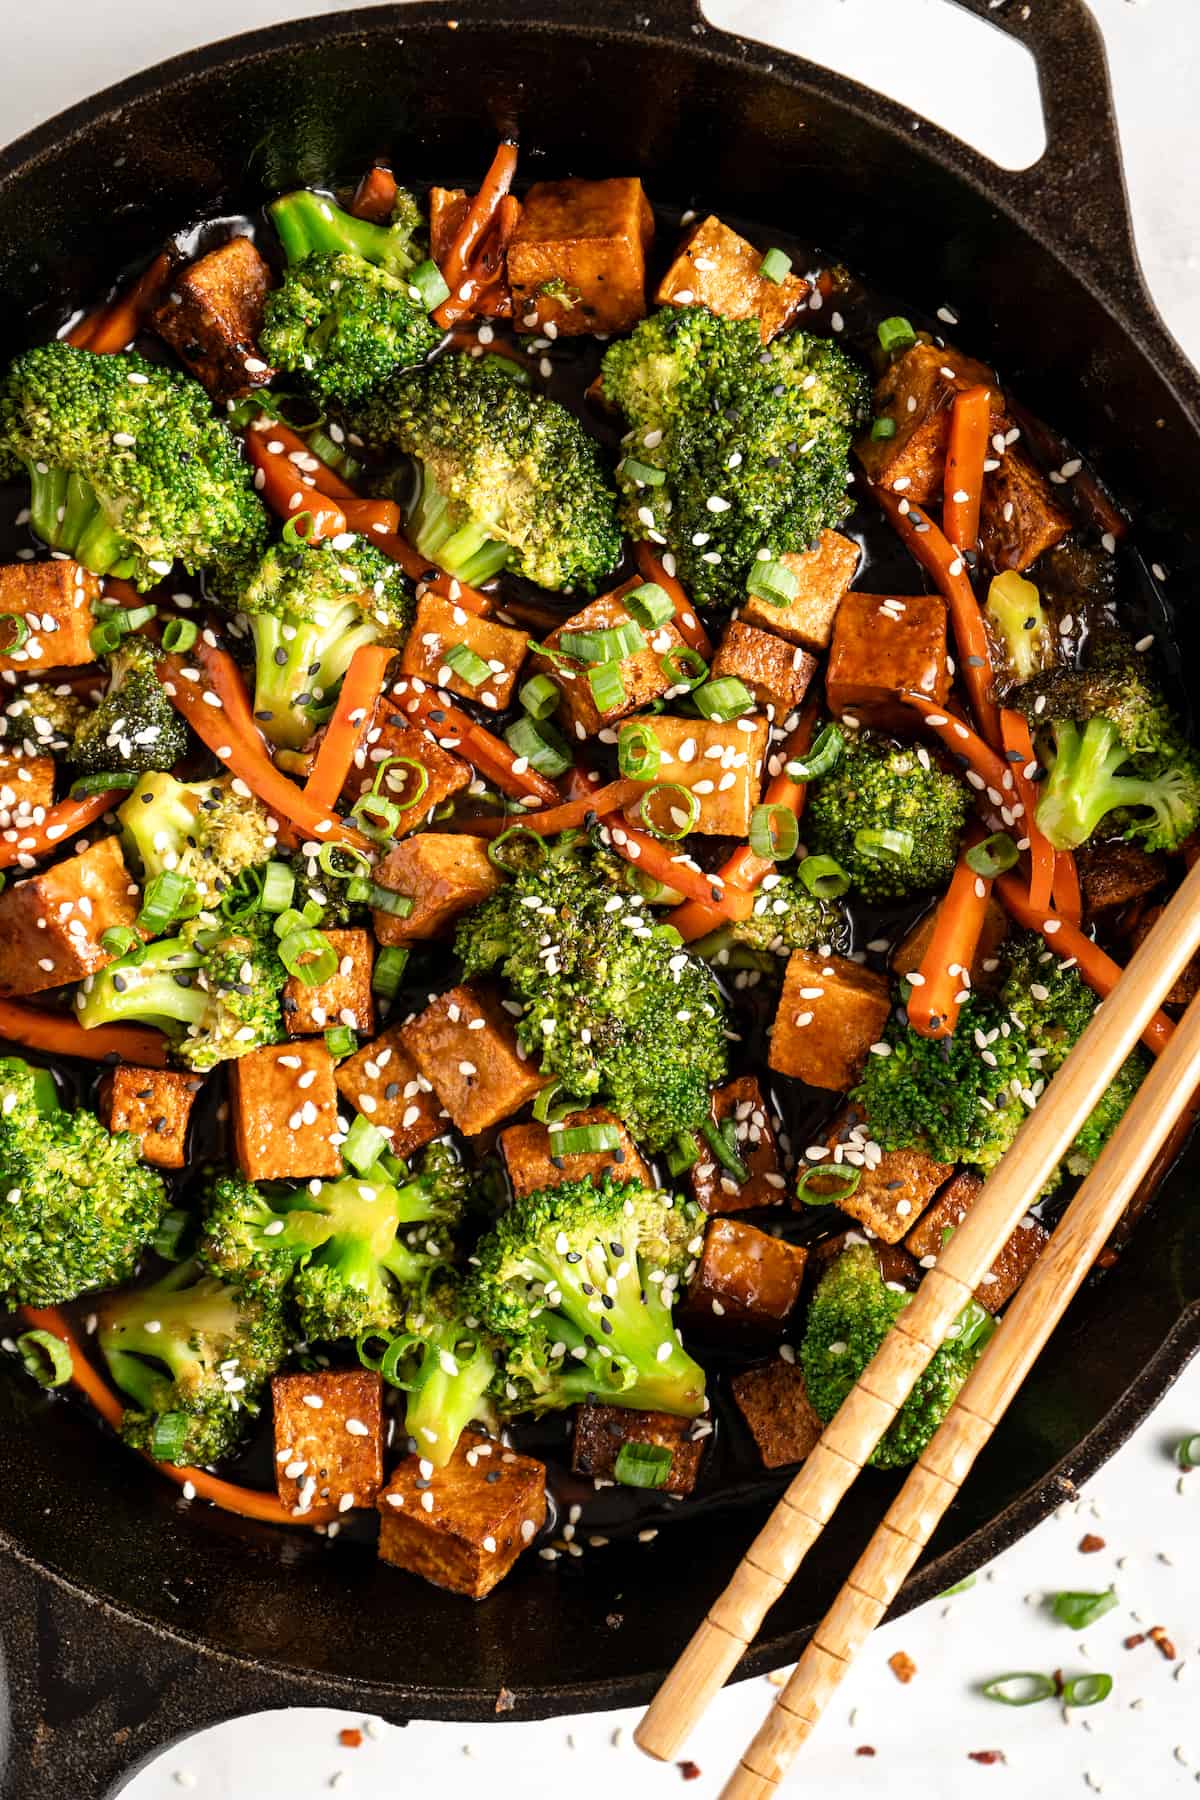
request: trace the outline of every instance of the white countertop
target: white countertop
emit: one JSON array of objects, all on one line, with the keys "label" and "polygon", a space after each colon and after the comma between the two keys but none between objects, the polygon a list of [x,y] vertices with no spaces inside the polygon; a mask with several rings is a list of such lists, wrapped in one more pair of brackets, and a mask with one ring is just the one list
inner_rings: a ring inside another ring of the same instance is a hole
[{"label": "white countertop", "polygon": [[[1195,1364],[1131,1443],[1100,1473],[1078,1505],[1064,1509],[1004,1556],[969,1592],[884,1627],[863,1654],[788,1785],[853,1800],[887,1791],[889,1800],[953,1800],[1018,1792],[1026,1800],[1094,1793],[1150,1800],[1194,1790],[1200,1781],[1200,1471],[1182,1478],[1170,1457],[1177,1439],[1200,1430],[1200,1364]],[[631,1745],[632,1712],[495,1728],[416,1723],[405,1730],[314,1710],[246,1718],[169,1749],[121,1790],[126,1800],[172,1800],[186,1790],[201,1800],[312,1800],[333,1790],[363,1800],[430,1794],[440,1800],[569,1792],[575,1800],[661,1800],[680,1791],[681,1771],[650,1764]],[[1152,290],[1179,341],[1200,361],[1200,112],[1200,18],[1191,0],[1092,0],[1108,40],[1139,246]],[[1026,85],[1017,79],[970,83],[967,104],[954,77],[964,54],[937,0],[708,0],[708,18],[836,65],[1015,162],[1037,134]],[[39,0],[8,9],[0,87],[0,143],[133,70],[204,41],[307,12],[343,10],[288,0],[210,0],[199,12],[153,0]],[[776,1690],[760,1679],[722,1694],[686,1752],[702,1772],[682,1790],[695,1800],[712,1800]],[[1106,1705],[1068,1716],[1053,1702],[1022,1710],[996,1707],[973,1690],[995,1674],[1024,1668],[1110,1671],[1117,1686]],[[1063,1587],[1101,1588],[1113,1582],[1121,1604],[1080,1638],[1048,1619],[1041,1596]],[[1169,1663],[1150,1642],[1126,1651],[1122,1640],[1155,1624],[1165,1627],[1179,1654]],[[886,1663],[901,1648],[916,1661],[917,1677],[902,1687]],[[1076,1546],[1087,1532],[1104,1538],[1105,1549],[1085,1557]],[[338,1730],[366,1725],[361,1746],[341,1747]],[[1004,1766],[977,1765],[970,1752],[1003,1750]],[[987,39],[965,54],[996,60],[1003,52]]]}]

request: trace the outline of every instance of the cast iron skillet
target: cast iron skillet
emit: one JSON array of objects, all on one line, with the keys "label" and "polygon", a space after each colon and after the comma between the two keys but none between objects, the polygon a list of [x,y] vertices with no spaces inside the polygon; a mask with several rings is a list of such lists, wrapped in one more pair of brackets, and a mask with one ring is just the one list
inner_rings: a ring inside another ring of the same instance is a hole
[{"label": "cast iron skillet", "polygon": [[[178,225],[301,182],[353,177],[373,156],[460,172],[483,168],[499,127],[522,126],[524,173],[643,174],[654,195],[796,229],[930,314],[949,300],[961,312],[965,346],[998,362],[1017,389],[1091,457],[1137,513],[1139,550],[1171,571],[1162,599],[1148,582],[1144,602],[1161,635],[1175,629],[1178,672],[1200,655],[1196,609],[1187,606],[1200,558],[1194,499],[1200,474],[1200,383],[1157,317],[1137,271],[1100,37],[1081,0],[1032,8],[957,0],[1027,42],[1040,61],[1049,150],[1034,170],[1009,175],[902,108],[800,60],[713,32],[686,0],[608,1],[599,22],[594,0],[460,0],[311,19],[196,51],[141,74],[39,128],[0,157],[0,331],[6,344],[37,335],[46,296],[86,299]],[[337,1704],[397,1717],[486,1718],[497,1712],[524,1718],[644,1701],[757,1529],[773,1491],[766,1483],[717,1514],[678,1520],[653,1544],[522,1570],[481,1607],[377,1569],[369,1552],[250,1525],[205,1508],[187,1510],[74,1407],[44,1398],[28,1380],[0,1380],[0,1543],[12,1707],[6,1790],[9,1800],[84,1800],[169,1737],[243,1710],[288,1704]],[[1200,1345],[1200,1276],[1191,1249],[1200,1220],[1200,1153],[1192,1147],[1117,1268],[1080,1298],[899,1601],[919,1604],[1021,1535],[1116,1448]],[[849,1498],[740,1671],[750,1675],[794,1658],[884,1505],[879,1479]]]}]

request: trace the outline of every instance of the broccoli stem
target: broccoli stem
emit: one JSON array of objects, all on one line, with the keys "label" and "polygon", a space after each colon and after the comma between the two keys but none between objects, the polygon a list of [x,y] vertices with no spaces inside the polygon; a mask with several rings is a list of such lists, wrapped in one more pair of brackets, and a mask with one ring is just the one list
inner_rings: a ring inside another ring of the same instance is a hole
[{"label": "broccoli stem", "polygon": [[144,951],[141,963],[123,957],[91,976],[79,995],[77,1020],[85,1030],[125,1020],[157,1025],[161,1028],[197,1026],[207,1013],[209,997],[190,973],[201,965],[203,958],[180,938],[159,940]]},{"label": "broccoli stem", "polygon": [[176,1382],[201,1366],[202,1359],[196,1347],[202,1338],[232,1339],[239,1328],[239,1312],[231,1289],[208,1277],[197,1281],[196,1264],[184,1261],[149,1288],[136,1289],[107,1303],[100,1339],[105,1359],[118,1385],[144,1410],[157,1411],[167,1384],[165,1370]]},{"label": "broccoli stem", "polygon": [[1098,714],[1087,721],[1082,730],[1070,721],[1054,721],[1055,758],[1037,807],[1037,823],[1056,850],[1074,850],[1091,836],[1106,813],[1121,804],[1137,803],[1126,799],[1115,776],[1128,757],[1114,724]]},{"label": "broccoli stem", "polygon": [[29,464],[31,488],[30,521],[37,534],[52,548],[67,552],[92,573],[120,575],[131,573],[135,562],[129,542],[111,527],[89,482],[62,469]]},{"label": "broccoli stem", "polygon": [[546,1269],[554,1310],[562,1327],[567,1349],[560,1378],[566,1405],[596,1394],[609,1403],[694,1417],[704,1410],[704,1373],[678,1342],[669,1306],[663,1303],[660,1284],[647,1282],[643,1288],[640,1273],[630,1258],[610,1262],[599,1247],[576,1265],[558,1259]]},{"label": "broccoli stem", "polygon": [[403,273],[413,266],[414,259],[403,235],[387,227],[353,217],[322,195],[302,189],[286,195],[272,204],[269,210],[289,264],[294,264],[311,254],[356,254],[368,262]]},{"label": "broccoli stem", "polygon": [[295,749],[304,745],[317,725],[312,710],[329,703],[357,648],[376,641],[379,632],[355,604],[350,603],[319,622],[259,612],[249,615],[255,651],[255,717],[269,740],[277,747]]},{"label": "broccoli stem", "polygon": [[450,502],[425,464],[418,464],[418,494],[407,521],[415,546],[421,554],[450,574],[472,586],[476,586],[498,574],[512,555],[510,546],[494,538]]},{"label": "broccoli stem", "polygon": [[434,1331],[425,1342],[420,1368],[409,1388],[406,1410],[406,1431],[416,1442],[418,1454],[440,1468],[449,1462],[463,1430],[474,1420],[487,1416],[489,1409],[484,1399],[496,1373],[495,1361],[486,1346],[453,1322]]}]

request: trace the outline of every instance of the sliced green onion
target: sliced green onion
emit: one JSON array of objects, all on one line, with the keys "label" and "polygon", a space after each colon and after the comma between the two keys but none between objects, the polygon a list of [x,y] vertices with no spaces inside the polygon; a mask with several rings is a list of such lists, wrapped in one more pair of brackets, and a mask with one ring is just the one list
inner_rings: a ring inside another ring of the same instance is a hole
[{"label": "sliced green onion", "polygon": [[305,986],[315,986],[329,980],[337,972],[339,959],[336,949],[321,932],[311,928],[304,928],[290,932],[280,940],[278,948],[279,957],[287,971]]},{"label": "sliced green onion", "polygon": [[269,913],[281,913],[291,905],[295,888],[295,874],[287,864],[280,861],[270,861],[263,872],[261,895],[261,905],[263,910]]},{"label": "sliced green onion", "polygon": [[378,1161],[381,1154],[388,1149],[388,1140],[381,1131],[360,1114],[355,1117],[341,1147],[343,1159],[360,1174],[365,1175]]},{"label": "sliced green onion", "polygon": [[[693,830],[701,815],[701,800],[692,790],[677,783],[657,783],[639,797],[635,811],[638,821],[655,836],[673,842],[682,840]],[[660,805],[666,807],[669,819],[667,824],[661,822],[658,809]]]},{"label": "sliced green onion", "polygon": [[[806,1169],[798,1178],[795,1191],[795,1198],[804,1204],[821,1206],[840,1203],[852,1196],[857,1190],[863,1176],[860,1168],[843,1165],[831,1165],[827,1167],[817,1166]],[[835,1192],[816,1191],[813,1184],[819,1180],[835,1182]]]},{"label": "sliced green onion", "polygon": [[154,1421],[148,1447],[150,1456],[155,1460],[167,1463],[177,1463],[183,1452],[188,1430],[188,1417],[184,1412],[174,1411],[159,1415]]},{"label": "sliced green onion", "polygon": [[917,334],[909,320],[901,316],[891,316],[878,323],[878,339],[883,350],[889,354],[909,347],[917,341]]},{"label": "sliced green onion", "polygon": [[621,473],[640,486],[656,487],[665,484],[665,471],[626,455],[620,466]]},{"label": "sliced green onion", "polygon": [[635,620],[629,619],[618,625],[600,630],[576,632],[564,630],[560,635],[560,646],[564,654],[578,661],[589,664],[617,664],[645,649],[645,636]]},{"label": "sliced green onion", "polygon": [[828,724],[819,733],[805,756],[789,760],[785,766],[785,772],[789,781],[798,784],[818,779],[830,773],[839,761],[845,746],[844,734],[836,724]]},{"label": "sliced green onion", "polygon": [[407,284],[416,290],[421,303],[431,313],[450,296],[450,290],[434,260],[426,259],[415,266],[407,276]]},{"label": "sliced green onion", "polygon": [[164,650],[173,653],[183,653],[192,648],[199,636],[198,626],[191,620],[173,618],[164,625],[161,640]]},{"label": "sliced green onion", "polygon": [[466,644],[460,643],[451,647],[445,654],[444,662],[463,682],[472,687],[477,687],[490,680],[492,672],[487,662]]},{"label": "sliced green onion", "polygon": [[181,915],[190,905],[194,894],[193,885],[176,871],[164,871],[153,878],[145,890],[137,924],[146,932],[156,936]]},{"label": "sliced green onion", "polygon": [[24,616],[14,613],[0,615],[0,629],[9,628],[10,634],[6,642],[0,648],[0,654],[7,655],[22,648],[30,636],[30,627]]},{"label": "sliced green onion", "polygon": [[999,831],[970,847],[965,854],[965,863],[977,874],[986,878],[993,878],[1014,867],[1019,859],[1017,844],[1007,832]]},{"label": "sliced green onion", "polygon": [[765,252],[759,267],[759,273],[762,278],[777,284],[784,280],[792,268],[792,258],[779,248],[774,247]]},{"label": "sliced green onion", "polygon": [[618,739],[618,764],[621,775],[627,779],[638,780],[651,780],[657,774],[662,758],[661,745],[651,726],[641,720],[622,727]]},{"label": "sliced green onion", "polygon": [[654,629],[674,618],[674,606],[664,589],[658,583],[646,582],[622,596],[622,603],[633,619],[640,625],[648,629]]},{"label": "sliced green onion", "polygon": [[299,911],[291,907],[275,917],[274,930],[277,937],[282,939],[292,933],[317,924],[323,916],[323,909],[319,902],[309,899]]},{"label": "sliced green onion", "polygon": [[102,932],[99,942],[102,948],[111,956],[115,958],[131,956],[145,949],[141,935],[134,927],[125,925],[111,927]]},{"label": "sliced green onion", "polygon": [[620,1445],[614,1464],[614,1476],[618,1483],[636,1488],[655,1489],[664,1486],[669,1477],[673,1458],[671,1450],[665,1446],[628,1440]]},{"label": "sliced green onion", "polygon": [[307,544],[311,536],[315,522],[312,511],[304,510],[292,515],[283,525],[281,535],[284,542],[290,546]]},{"label": "sliced green onion", "polygon": [[336,880],[349,880],[357,873],[369,871],[371,864],[370,859],[365,852],[354,846],[327,842],[321,845],[317,858],[319,868],[325,875]]},{"label": "sliced green onion", "polygon": [[614,664],[602,664],[587,670],[587,677],[593,700],[600,713],[612,713],[623,707],[626,701],[626,690],[618,666]]},{"label": "sliced green onion", "polygon": [[366,902],[374,911],[384,913],[394,917],[405,918],[411,914],[414,904],[413,898],[375,882],[368,882],[365,898]]},{"label": "sliced green onion", "polygon": [[550,1151],[552,1155],[579,1155],[618,1150],[621,1144],[621,1132],[617,1125],[605,1123],[552,1131],[550,1135]]},{"label": "sliced green onion", "polygon": [[994,1318],[977,1300],[973,1299],[966,1303],[946,1333],[946,1341],[952,1341],[968,1349],[984,1341],[992,1335],[996,1327]]},{"label": "sliced green onion", "polygon": [[722,1167],[742,1186],[749,1180],[749,1171],[737,1152],[736,1128],[732,1120],[725,1120],[719,1125],[707,1118],[700,1126],[701,1135]]},{"label": "sliced green onion", "polygon": [[799,844],[799,823],[791,809],[781,804],[770,805],[762,804],[754,808],[751,815],[749,834],[749,846],[755,854],[765,859],[784,862],[794,855]]},{"label": "sliced green onion", "polygon": [[694,703],[702,716],[715,722],[729,722],[753,710],[755,703],[745,684],[735,677],[723,677],[707,682],[693,692]]},{"label": "sliced green onion", "polygon": [[681,1133],[668,1148],[666,1152],[666,1160],[669,1173],[674,1177],[684,1173],[696,1164],[701,1156],[698,1140],[691,1133]]},{"label": "sliced green onion", "polygon": [[118,649],[125,633],[119,622],[110,618],[94,626],[89,635],[89,643],[92,650],[98,657],[110,655]]},{"label": "sliced green onion", "polygon": [[584,1103],[566,1091],[563,1082],[556,1080],[539,1091],[532,1105],[532,1116],[539,1123],[548,1123],[556,1121],[581,1108]]},{"label": "sliced green onion", "polygon": [[557,709],[561,697],[558,685],[547,675],[539,674],[524,683],[519,691],[518,697],[521,707],[533,719],[539,721],[549,718]]},{"label": "sliced green onion", "polygon": [[709,672],[708,666],[698,651],[693,646],[679,645],[666,652],[660,659],[660,668],[672,685],[693,688],[707,681]]},{"label": "sliced green onion", "polygon": [[525,758],[536,771],[550,779],[555,779],[573,766],[573,756],[562,734],[548,721],[536,721],[526,715],[514,720],[504,731],[505,740],[516,756]]},{"label": "sliced green onion", "polygon": [[809,894],[821,899],[837,899],[846,893],[850,886],[849,876],[837,860],[824,854],[806,856],[797,865],[796,873]]},{"label": "sliced green onion", "polygon": [[390,946],[382,949],[375,960],[371,983],[372,991],[389,1001],[398,990],[402,982],[409,955],[408,947]]},{"label": "sliced green onion", "polygon": [[135,773],[127,771],[106,771],[78,778],[71,784],[70,795],[74,798],[81,798],[110,791],[134,789],[141,777]]},{"label": "sliced green onion", "polygon": [[192,1216],[183,1208],[173,1208],[163,1216],[151,1239],[151,1246],[157,1254],[167,1260],[176,1262],[182,1260],[181,1244],[192,1224]]},{"label": "sliced green onion", "polygon": [[361,796],[351,809],[350,818],[363,833],[374,841],[384,843],[395,836],[396,830],[401,821],[402,807],[383,796],[373,792]]},{"label": "sliced green onion", "polygon": [[[374,796],[380,795],[381,783],[386,779],[388,787],[400,795],[392,802],[402,811],[409,810],[423,799],[428,789],[430,779],[428,769],[418,758],[397,755],[385,757],[377,767],[371,791]],[[414,772],[413,792],[408,792],[409,783],[406,777],[403,788],[396,788],[391,771],[395,768],[403,768]]]},{"label": "sliced green onion", "polygon": [[978,1577],[973,1573],[967,1576],[961,1581],[944,1590],[937,1598],[942,1599],[954,1597],[963,1593],[975,1587]]},{"label": "sliced green onion", "polygon": [[881,860],[891,859],[902,860],[912,856],[915,845],[914,835],[906,830],[881,827],[864,827],[855,831],[855,849],[862,855]]},{"label": "sliced green onion", "polygon": [[324,1039],[328,1053],[335,1060],[340,1060],[354,1053],[357,1046],[357,1039],[353,1030],[344,1024],[325,1029]]},{"label": "sliced green onion", "polygon": [[1181,1439],[1176,1448],[1176,1459],[1180,1467],[1185,1470],[1200,1468],[1200,1434]]},{"label": "sliced green onion", "polygon": [[1054,1697],[1058,1690],[1053,1678],[1040,1672],[1012,1672],[992,1680],[982,1685],[981,1691],[984,1697],[1011,1706],[1026,1706]]},{"label": "sliced green onion", "polygon": [[873,421],[870,434],[872,439],[876,441],[882,441],[889,440],[895,436],[897,428],[895,419],[889,416],[880,416]]},{"label": "sliced green onion", "polygon": [[1087,1628],[1118,1605],[1115,1589],[1111,1588],[1099,1592],[1077,1591],[1063,1591],[1054,1595],[1052,1605],[1053,1614],[1057,1620],[1075,1630]]},{"label": "sliced green onion", "polygon": [[793,602],[799,591],[800,584],[797,575],[781,561],[768,559],[755,561],[747,585],[747,592],[752,596],[757,597],[772,605],[783,607]]},{"label": "sliced green onion", "polygon": [[54,1388],[62,1386],[71,1378],[73,1367],[71,1351],[61,1338],[48,1330],[37,1329],[23,1333],[16,1341],[25,1371],[43,1387]]},{"label": "sliced green onion", "polygon": [[509,873],[521,872],[538,867],[547,859],[548,853],[545,841],[540,834],[526,826],[516,824],[508,828],[488,844],[486,854],[493,865]]},{"label": "sliced green onion", "polygon": [[1112,1676],[1104,1672],[1083,1673],[1066,1681],[1062,1689],[1062,1700],[1064,1705],[1072,1707],[1088,1707],[1102,1702],[1110,1696],[1114,1685]]}]

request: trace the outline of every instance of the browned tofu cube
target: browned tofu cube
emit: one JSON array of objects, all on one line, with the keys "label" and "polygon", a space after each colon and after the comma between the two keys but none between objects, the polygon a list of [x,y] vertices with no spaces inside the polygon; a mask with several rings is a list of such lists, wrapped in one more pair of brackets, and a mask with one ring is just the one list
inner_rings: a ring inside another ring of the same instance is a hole
[{"label": "browned tofu cube", "polygon": [[0,892],[0,995],[29,995],[89,976],[113,960],[100,941],[103,933],[112,926],[135,924],[141,900],[125,866],[117,837],[96,840],[86,850]]},{"label": "browned tofu cube", "polygon": [[1117,910],[1145,897],[1162,886],[1166,878],[1166,864],[1160,856],[1148,853],[1135,844],[1115,839],[1085,843],[1074,853],[1086,913],[1090,917]]},{"label": "browned tofu cube", "polygon": [[574,1421],[572,1467],[574,1473],[613,1482],[618,1455],[624,1443],[653,1445],[670,1451],[671,1460],[665,1480],[659,1485],[662,1492],[682,1497],[693,1492],[709,1428],[696,1437],[697,1421],[664,1412],[639,1410],[589,1401],[577,1407]]},{"label": "browned tofu cube", "polygon": [[983,560],[996,572],[1027,569],[1042,553],[1060,542],[1073,527],[1072,517],[1055,499],[1053,489],[1045,476],[1019,448],[1010,445],[985,477],[980,519],[980,541]]},{"label": "browned tofu cube", "polygon": [[711,214],[692,227],[655,293],[656,304],[682,306],[701,305],[722,316],[738,319],[758,318],[761,341],[765,343],[794,322],[807,303],[809,283],[790,271],[779,283],[760,274],[764,253]]},{"label": "browned tofu cube", "polygon": [[[94,625],[93,606],[102,591],[99,579],[71,560],[58,558],[49,561],[19,563],[0,567],[0,675],[10,671],[25,676],[42,669],[85,665],[96,660],[89,639]],[[5,623],[5,615],[21,623]],[[24,640],[17,644],[23,628]]]},{"label": "browned tofu cube", "polygon": [[285,1025],[289,1036],[313,1035],[338,1024],[367,1033],[374,1029],[374,1009],[371,986],[374,951],[372,934],[362,929],[328,929],[322,934],[337,954],[338,967],[328,979],[308,985],[297,975],[290,976],[283,989],[282,1006]]},{"label": "browned tofu cube", "polygon": [[333,1506],[340,1512],[374,1505],[383,1484],[382,1378],[377,1372],[359,1369],[346,1371],[276,1375],[272,1381],[276,1483],[280,1501],[300,1517],[314,1508]]},{"label": "browned tofu cube", "polygon": [[891,1006],[887,979],[837,954],[826,957],[800,949],[791,953],[770,1041],[769,1066],[813,1086],[841,1092],[852,1086],[860,1076],[870,1045],[878,1041]]},{"label": "browned tofu cube", "polygon": [[[904,1239],[906,1247],[924,1269],[933,1268],[956,1228],[961,1225],[984,1185],[980,1176],[969,1170],[960,1170]],[[1049,1235],[1034,1217],[1027,1214],[1018,1224],[975,1290],[976,1299],[994,1313],[1008,1302],[1049,1240]]]},{"label": "browned tofu cube", "polygon": [[[378,718],[359,753],[342,794],[346,811],[376,783],[381,764],[388,764],[379,781],[379,793],[403,808],[395,833],[398,838],[421,828],[437,807],[470,784],[473,773],[468,761],[442,748],[432,733],[416,726],[397,713],[385,713]],[[426,777],[422,788],[421,778],[413,764],[419,764]]]},{"label": "browned tofu cube", "polygon": [[201,1076],[180,1072],[121,1065],[103,1077],[99,1095],[100,1115],[107,1128],[114,1133],[128,1132],[140,1138],[142,1159],[160,1168],[181,1169],[186,1165],[185,1147],[191,1108],[203,1082]]},{"label": "browned tofu cube", "polygon": [[818,667],[817,659],[801,647],[790,643],[772,631],[760,629],[739,619],[728,625],[711,667],[712,677],[734,676],[744,683],[758,703],[766,708],[769,717],[781,719],[799,707]]},{"label": "browned tofu cube", "polygon": [[755,1077],[744,1076],[728,1082],[713,1092],[713,1118],[720,1127],[727,1119],[733,1121],[737,1154],[750,1178],[742,1185],[715,1157],[702,1139],[700,1160],[689,1170],[694,1199],[710,1214],[723,1214],[782,1203],[787,1183],[780,1169],[773,1122]]},{"label": "browned tofu cube", "polygon": [[261,356],[257,341],[262,324],[265,298],[272,282],[270,269],[249,238],[237,235],[174,275],[166,298],[151,317],[151,325],[216,399],[224,400],[245,394],[268,383],[275,373]]},{"label": "browned tofu cube", "polygon": [[450,1463],[438,1470],[414,1454],[397,1466],[376,1504],[381,1516],[379,1554],[382,1559],[436,1585],[479,1600],[487,1595],[506,1575],[546,1521],[545,1469],[543,1465],[469,1430],[462,1434]]},{"label": "browned tofu cube", "polygon": [[827,528],[808,551],[784,553],[779,559],[798,580],[798,591],[786,605],[778,605],[756,596],[748,596],[739,608],[739,620],[781,636],[790,642],[814,651],[829,648],[838,607],[854,579],[861,553],[857,543]]},{"label": "browned tofu cube", "polygon": [[507,271],[517,321],[521,329],[543,331],[549,322],[558,336],[626,332],[645,315],[645,263],[654,232],[654,217],[638,178],[622,177],[599,180],[568,179],[535,183],[524,197],[520,219],[507,248]]},{"label": "browned tofu cube", "polygon": [[809,1402],[801,1368],[797,1364],[781,1359],[744,1371],[733,1378],[730,1390],[751,1432],[765,1467],[775,1468],[803,1461],[818,1443],[824,1426]]},{"label": "browned tofu cube", "polygon": [[[428,592],[419,599],[415,621],[403,647],[401,671],[472,700],[493,711],[508,708],[528,646],[528,634],[473,614],[454,602]],[[476,683],[463,677],[445,659],[456,646],[466,646],[487,666],[486,676]]]},{"label": "browned tofu cube", "polygon": [[[653,1180],[631,1137],[613,1114],[599,1106],[565,1116],[559,1130],[534,1122],[509,1127],[499,1135],[499,1143],[515,1198],[520,1199],[533,1192],[582,1179],[598,1180],[610,1171],[616,1180],[637,1181],[653,1187]],[[562,1129],[577,1129],[600,1124],[616,1129],[620,1140],[614,1149],[591,1152],[567,1152],[556,1148],[556,1138],[561,1138]]]},{"label": "browned tofu cube", "polygon": [[477,905],[499,888],[503,878],[488,857],[488,840],[463,833],[437,833],[426,831],[404,840],[389,852],[373,873],[378,884],[413,899],[412,909],[404,916],[378,910],[372,914],[376,939],[381,946],[404,944],[437,937],[465,911]]},{"label": "browned tofu cube", "polygon": [[476,1134],[512,1116],[546,1085],[546,1078],[522,1055],[510,1018],[492,992],[461,985],[442,995],[400,1030],[402,1045],[431,1084],[456,1127],[466,1135]]},{"label": "browned tofu cube", "polygon": [[231,1084],[237,1161],[243,1174],[251,1181],[335,1176],[342,1172],[342,1159],[335,1138],[340,1138],[332,1059],[322,1040],[308,1040],[254,1050],[231,1063]]},{"label": "browned tofu cube", "polygon": [[[1008,917],[998,900],[989,899],[970,971],[972,986],[987,988],[990,975],[994,972],[997,953],[1008,932]],[[918,971],[926,953],[935,927],[938,909],[936,905],[918,919],[895,947],[891,956],[891,966],[898,975],[906,978],[912,971]]]},{"label": "browned tofu cube", "polygon": [[703,1254],[689,1284],[684,1309],[688,1320],[707,1337],[739,1336],[770,1337],[780,1334],[799,1297],[808,1253],[804,1247],[787,1242],[737,1219],[715,1218],[707,1226]]},{"label": "browned tofu cube", "polygon": [[[662,656],[681,647],[683,641],[670,620],[645,635],[645,647],[618,664],[624,697],[617,705],[601,709],[596,705],[585,664],[567,666],[539,658],[537,666],[559,686],[562,696],[559,717],[567,736],[582,741],[632,713],[639,712],[670,689],[671,679],[662,667]],[[630,616],[623,603],[623,596],[641,583],[635,579],[593,601],[549,634],[545,641],[552,650],[558,648],[564,632],[601,631],[628,623]]]},{"label": "browned tofu cube", "polygon": [[648,722],[661,749],[661,762],[648,787],[663,782],[685,787],[695,794],[700,804],[699,814],[691,829],[693,833],[747,837],[752,813],[759,800],[763,766],[770,730],[766,719],[755,713],[724,723],[706,719],[656,715]]},{"label": "browned tofu cube", "polygon": [[836,617],[826,676],[826,699],[831,712],[886,731],[911,735],[916,714],[900,697],[903,691],[913,691],[938,704],[944,704],[951,685],[947,649],[947,608],[941,599],[933,595],[881,596],[852,592],[845,595]]},{"label": "browned tofu cube", "polygon": [[851,1105],[842,1110],[826,1140],[832,1154],[829,1160],[818,1164],[819,1175],[811,1181],[815,1192],[821,1192],[821,1177],[827,1172],[836,1194],[842,1173],[853,1169],[859,1178],[855,1191],[836,1200],[840,1210],[859,1222],[867,1233],[894,1245],[906,1235],[953,1172],[953,1167],[914,1149],[885,1151],[872,1142],[869,1125],[859,1110]]},{"label": "browned tofu cube", "polygon": [[335,1067],[335,1085],[346,1100],[386,1136],[394,1153],[404,1159],[446,1131],[449,1122],[428,1078],[419,1070],[401,1043],[402,1027],[392,1028]]},{"label": "browned tofu cube", "polygon": [[858,458],[871,480],[921,504],[942,496],[951,407],[958,392],[982,384],[993,390],[993,430],[1004,431],[1004,396],[987,366],[952,349],[918,342],[894,362],[875,385],[874,417],[891,419],[896,427],[893,436],[879,439],[866,432],[855,445]]},{"label": "browned tofu cube", "polygon": [[915,1292],[920,1282],[920,1272],[917,1262],[901,1244],[892,1244],[856,1228],[848,1228],[816,1243],[811,1249],[807,1274],[811,1283],[818,1283],[827,1268],[850,1245],[867,1245],[873,1250],[882,1280],[893,1289]]},{"label": "browned tofu cube", "polygon": [[52,756],[31,756],[19,753],[0,753],[0,829],[17,828],[41,821],[42,812],[54,802],[55,764]]},{"label": "browned tofu cube", "polygon": [[428,203],[430,243],[430,256],[440,267],[469,210],[470,196],[462,188],[448,189],[434,186],[430,189]]}]

